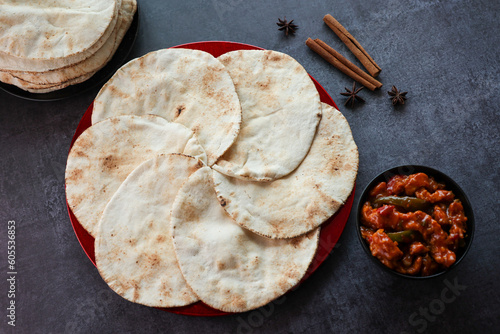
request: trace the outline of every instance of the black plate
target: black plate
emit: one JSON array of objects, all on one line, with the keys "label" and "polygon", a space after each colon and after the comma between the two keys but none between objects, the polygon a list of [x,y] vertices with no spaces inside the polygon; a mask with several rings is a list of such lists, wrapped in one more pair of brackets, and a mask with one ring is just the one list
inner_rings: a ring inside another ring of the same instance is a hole
[{"label": "black plate", "polygon": [[[425,279],[434,278],[448,272],[458,266],[469,250],[473,239],[475,228],[475,222],[472,207],[465,193],[455,181],[445,174],[435,169],[426,166],[414,165],[403,165],[386,170],[375,177],[366,187],[361,195],[357,209],[357,222],[356,226],[358,238],[365,252],[374,263],[384,270],[396,276],[401,277],[420,280]],[[421,172],[433,177],[437,182],[445,184],[445,189],[450,190],[455,194],[455,198],[459,199],[462,203],[467,220],[467,234],[464,240],[466,245],[458,249],[456,253],[456,261],[447,269],[428,276],[416,276],[401,274],[387,267],[376,258],[371,253],[368,243],[362,238],[360,230],[361,222],[361,212],[363,205],[368,199],[370,190],[374,188],[374,186],[383,181],[388,182],[391,177],[398,174],[407,175],[413,174]]]},{"label": "black plate", "polygon": [[101,85],[111,77],[123,64],[127,58],[131,50],[137,36],[139,20],[138,6],[132,22],[127,32],[111,60],[100,70],[87,80],[81,83],[69,86],[65,88],[51,92],[45,93],[32,93],[21,89],[13,85],[0,82],[0,88],[5,91],[15,96],[29,100],[42,101],[54,101],[76,96],[97,86]]}]

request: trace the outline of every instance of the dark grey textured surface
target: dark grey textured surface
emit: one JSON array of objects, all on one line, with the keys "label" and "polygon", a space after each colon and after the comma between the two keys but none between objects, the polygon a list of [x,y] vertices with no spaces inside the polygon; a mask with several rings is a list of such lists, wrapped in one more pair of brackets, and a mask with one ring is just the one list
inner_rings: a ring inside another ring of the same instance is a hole
[{"label": "dark grey textured surface", "polygon": [[[65,162],[71,138],[81,117],[97,92],[98,88],[74,98],[57,102],[39,103],[19,99],[0,91],[0,325],[0,333],[147,333],[151,332],[194,333],[265,333],[419,332],[425,328],[429,332],[452,333],[494,333],[500,325],[499,192],[500,120],[500,63],[500,3],[496,1],[398,1],[245,1],[241,0],[179,1],[141,0],[140,5],[141,27],[131,58],[140,56],[150,51],[183,43],[206,40],[232,40],[285,52],[296,58],[330,93],[349,122],[360,151],[360,164],[355,205],[364,186],[380,171],[399,164],[423,164],[439,169],[454,178],[468,194],[475,211],[476,235],[470,252],[457,269],[435,280],[419,282],[398,279],[383,272],[367,258],[357,240],[352,215],[340,240],[340,245],[314,274],[297,290],[287,295],[282,305],[272,304],[259,311],[217,318],[199,318],[176,315],[130,303],[111,292],[82,250],[72,230],[65,206],[64,183]],[[352,110],[345,108],[339,92],[353,84],[350,80],[309,50],[304,44],[307,37],[321,38],[354,62],[353,56],[321,21],[325,13],[331,13],[358,39],[383,69],[380,79],[385,86],[378,92],[362,91],[366,103]],[[7,223],[11,219],[17,223],[17,320],[15,329],[7,325],[7,254]],[[409,92],[407,106],[393,109],[386,93],[392,84]],[[296,36],[287,38],[277,31],[276,20],[285,15],[300,26]],[[464,288],[449,304],[440,301],[455,296],[444,287],[456,280]],[[419,316],[427,307],[439,315]]]}]

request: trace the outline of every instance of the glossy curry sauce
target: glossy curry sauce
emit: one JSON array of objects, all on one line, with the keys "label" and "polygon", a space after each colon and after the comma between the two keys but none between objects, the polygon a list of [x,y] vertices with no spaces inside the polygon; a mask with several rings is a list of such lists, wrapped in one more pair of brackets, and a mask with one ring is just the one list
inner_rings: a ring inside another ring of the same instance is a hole
[{"label": "glossy curry sauce", "polygon": [[399,273],[418,276],[428,276],[451,266],[456,260],[456,250],[463,245],[466,234],[466,217],[460,200],[456,199],[453,192],[445,189],[445,185],[437,182],[431,177],[423,173],[409,175],[396,175],[387,182],[380,182],[369,194],[369,199],[363,206],[361,216],[362,225],[361,230],[362,236],[369,244],[372,255],[378,258],[383,264]]}]

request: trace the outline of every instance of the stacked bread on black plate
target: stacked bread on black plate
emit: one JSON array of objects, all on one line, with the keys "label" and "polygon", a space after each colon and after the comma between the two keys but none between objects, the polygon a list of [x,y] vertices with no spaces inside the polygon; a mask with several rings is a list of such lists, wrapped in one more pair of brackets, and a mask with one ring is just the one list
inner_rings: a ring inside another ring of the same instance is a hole
[{"label": "stacked bread on black plate", "polygon": [[136,0],[60,0],[50,1],[9,0],[0,2],[0,81],[14,85],[24,90],[34,93],[45,93],[61,89],[87,80],[110,61],[131,24],[137,7]]}]

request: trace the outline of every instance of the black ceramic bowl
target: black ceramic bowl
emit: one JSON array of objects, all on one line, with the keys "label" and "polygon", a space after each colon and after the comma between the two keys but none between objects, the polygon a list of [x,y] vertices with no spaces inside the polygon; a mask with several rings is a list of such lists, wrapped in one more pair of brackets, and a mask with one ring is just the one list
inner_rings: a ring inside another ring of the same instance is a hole
[{"label": "black ceramic bowl", "polygon": [[[475,224],[472,207],[464,192],[455,181],[443,173],[430,167],[415,165],[404,165],[389,169],[376,176],[366,187],[362,193],[357,208],[357,223],[356,227],[359,240],[364,250],[371,260],[382,269],[400,277],[420,280],[432,278],[439,276],[455,268],[460,263],[467,253],[471,245],[474,234]],[[462,203],[467,220],[467,225],[465,241],[465,246],[458,249],[456,253],[456,262],[447,269],[428,276],[415,276],[398,273],[398,272],[387,267],[379,261],[376,257],[372,256],[368,243],[362,238],[360,230],[361,222],[361,212],[363,205],[368,199],[370,190],[374,188],[378,183],[383,181],[387,182],[393,175],[409,175],[422,172],[432,177],[440,183],[445,183],[445,190],[450,190],[455,194],[455,198],[459,199]]]}]

